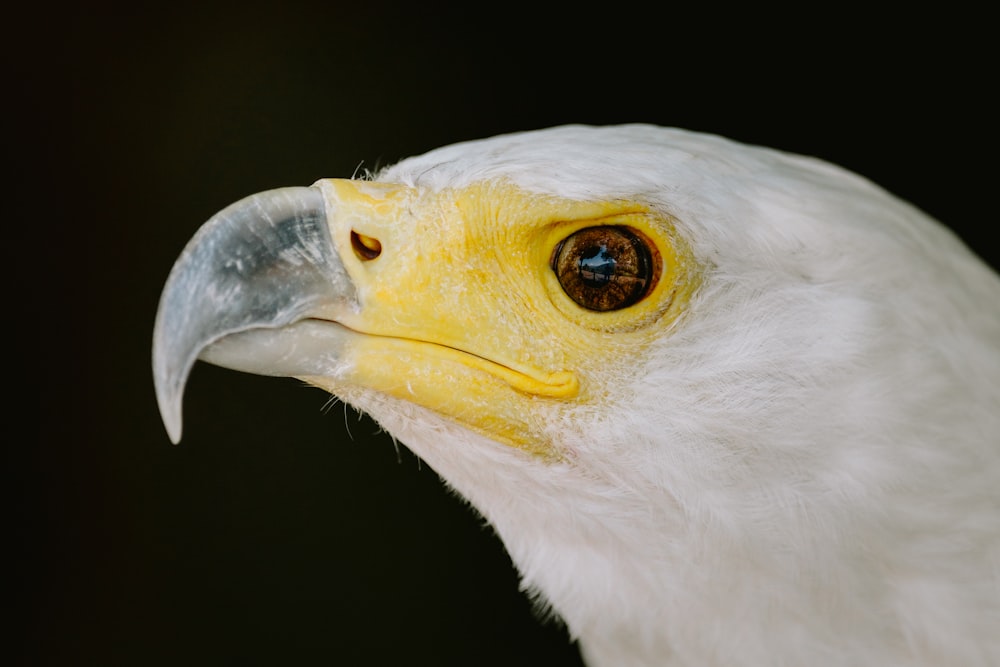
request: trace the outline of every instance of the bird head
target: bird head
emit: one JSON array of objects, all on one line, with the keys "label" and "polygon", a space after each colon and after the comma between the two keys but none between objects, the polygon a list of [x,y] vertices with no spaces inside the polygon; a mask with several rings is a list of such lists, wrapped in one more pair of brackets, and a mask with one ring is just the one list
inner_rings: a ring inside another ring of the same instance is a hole
[{"label": "bird head", "polygon": [[[398,163],[366,179],[329,179],[254,195],[223,210],[204,225],[179,257],[164,288],[154,334],[154,378],[161,410],[171,439],[180,440],[182,388],[196,359],[252,373],[298,377],[364,411],[427,462],[496,528],[529,586],[551,603],[594,656],[612,661],[621,644],[673,652],[691,636],[720,634],[751,607],[746,572],[773,583],[764,607],[795,613],[818,606],[824,636],[849,622],[838,615],[876,576],[844,570],[844,545],[862,535],[876,541],[899,500],[890,494],[924,479],[924,490],[945,484],[927,471],[939,463],[953,475],[980,460],[974,435],[957,437],[954,459],[925,448],[960,418],[985,429],[997,426],[985,409],[996,402],[998,318],[976,312],[975,303],[998,293],[995,277],[935,222],[862,178],[817,160],[679,130],[633,125],[603,128],[570,126],[458,144]],[[949,350],[945,321],[971,322],[962,340],[979,354]],[[961,406],[946,397],[958,384],[975,389]]]}]

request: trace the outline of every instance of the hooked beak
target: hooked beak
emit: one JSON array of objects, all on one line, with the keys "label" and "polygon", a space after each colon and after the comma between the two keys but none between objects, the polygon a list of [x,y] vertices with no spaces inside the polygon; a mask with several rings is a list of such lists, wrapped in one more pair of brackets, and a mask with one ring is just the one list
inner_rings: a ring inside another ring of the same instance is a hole
[{"label": "hooked beak", "polygon": [[333,245],[327,221],[325,199],[318,187],[291,187],[261,192],[234,203],[211,218],[196,233],[173,266],[161,296],[153,334],[153,375],[158,404],[167,431],[174,444],[180,441],[182,426],[182,402],[184,387],[195,361],[200,358],[228,368],[271,375],[299,375],[315,370],[315,360],[306,368],[300,356],[287,354],[291,324],[300,323],[293,343],[309,345],[309,338],[322,338],[326,355],[336,354],[336,328],[310,326],[305,320],[316,318],[333,321],[338,313],[358,310],[355,289]]}]

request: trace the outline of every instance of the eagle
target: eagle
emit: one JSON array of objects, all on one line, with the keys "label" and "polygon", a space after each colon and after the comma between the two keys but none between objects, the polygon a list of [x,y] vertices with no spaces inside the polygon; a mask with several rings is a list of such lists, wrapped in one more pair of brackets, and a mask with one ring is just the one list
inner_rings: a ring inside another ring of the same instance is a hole
[{"label": "eagle", "polygon": [[994,666],[1000,664],[1000,277],[942,224],[865,178],[819,159],[681,129],[628,123],[617,126],[570,125],[501,135],[442,147],[365,175],[261,192],[226,207],[202,226],[173,265],[161,296],[153,337],[153,379],[166,431],[179,442],[183,387],[196,360],[251,373],[298,378],[363,411],[432,468],[497,531],[527,590],[563,621],[587,663],[596,667],[762,665]]}]

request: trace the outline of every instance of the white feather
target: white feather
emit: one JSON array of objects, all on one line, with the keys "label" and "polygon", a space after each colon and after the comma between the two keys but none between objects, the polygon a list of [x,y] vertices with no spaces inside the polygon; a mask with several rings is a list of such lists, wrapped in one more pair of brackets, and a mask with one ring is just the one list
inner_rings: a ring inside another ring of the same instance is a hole
[{"label": "white feather", "polygon": [[633,665],[968,665],[1000,665],[1000,280],[941,225],[860,177],[820,161],[679,130],[634,125],[609,128],[571,126],[449,146],[387,168],[375,178],[434,190],[503,177],[535,192],[580,199],[636,198],[671,215],[701,261],[712,268],[684,317],[672,331],[607,379],[610,401],[596,406],[540,401],[538,419],[571,460],[548,464],[488,440],[413,404],[361,392],[342,397],[367,412],[426,461],[495,527],[523,576],[524,586],[561,615],[592,665],[618,667]]}]

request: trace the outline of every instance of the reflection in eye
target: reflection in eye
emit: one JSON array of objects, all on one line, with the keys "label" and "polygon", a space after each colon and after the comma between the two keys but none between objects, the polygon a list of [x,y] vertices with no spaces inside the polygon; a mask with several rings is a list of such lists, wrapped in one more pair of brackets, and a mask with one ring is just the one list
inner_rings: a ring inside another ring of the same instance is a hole
[{"label": "reflection in eye", "polygon": [[605,244],[595,248],[592,255],[582,257],[579,262],[579,275],[584,284],[590,287],[598,287],[609,282],[614,277],[616,261],[608,252]]},{"label": "reflection in eye", "polygon": [[589,310],[600,311],[618,310],[637,303],[647,294],[655,281],[654,251],[650,249],[648,240],[626,227],[602,226],[579,230],[560,243],[553,254],[552,266],[563,289],[577,304]]}]

